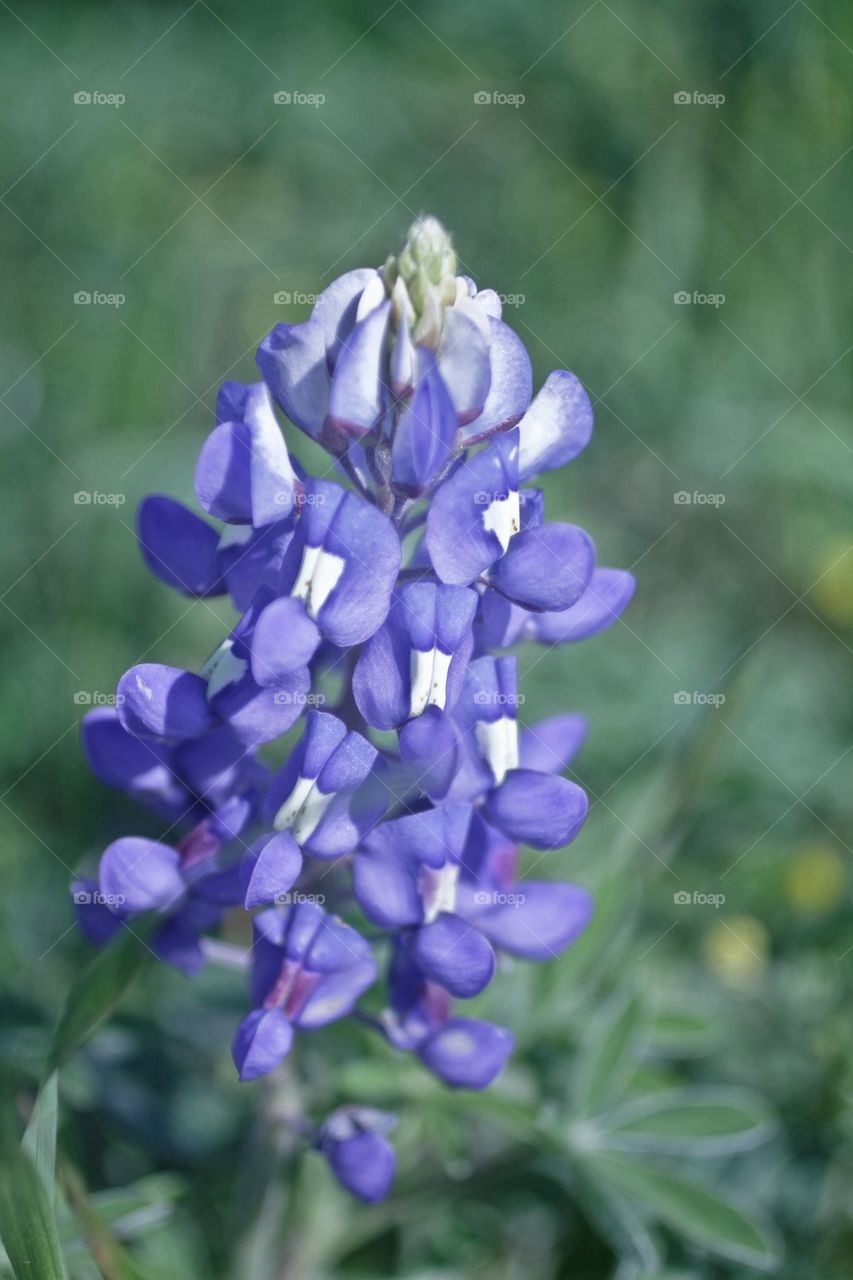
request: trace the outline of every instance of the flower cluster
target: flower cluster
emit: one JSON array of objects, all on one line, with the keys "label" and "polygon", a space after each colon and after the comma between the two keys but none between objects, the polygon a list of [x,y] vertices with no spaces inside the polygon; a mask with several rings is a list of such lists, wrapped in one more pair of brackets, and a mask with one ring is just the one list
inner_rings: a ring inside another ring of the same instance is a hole
[{"label": "flower cluster", "polygon": [[[224,384],[217,399],[217,424],[202,448],[194,478],[198,502],[217,526],[167,496],[148,496],[137,516],[141,553],[155,575],[190,598],[229,595],[240,619],[199,672],[145,662],[119,679],[115,708],[97,708],[83,722],[85,751],[96,776],[154,808],[178,839],[123,837],[104,851],[97,878],[74,885],[80,925],[96,944],[144,913],[157,919],[150,945],[166,961],[192,974],[224,946],[214,938],[227,912],[251,912],[250,1009],[235,1033],[232,1053],[243,1081],[275,1071],[299,1034],[348,1015],[382,976],[386,996],[358,1014],[451,1087],[482,1089],[494,1080],[514,1046],[510,1030],[457,1011],[492,981],[497,951],[537,961],[553,957],[579,936],[591,914],[590,895],[577,885],[519,878],[519,846],[556,850],[575,838],[587,814],[585,792],[562,775],[585,736],[583,717],[559,714],[520,729],[516,658],[505,651],[526,639],[548,646],[589,637],[615,621],[634,591],[630,573],[598,567],[591,537],[576,525],[545,522],[542,492],[528,482],[575,459],[590,439],[593,409],[580,381],[567,371],[552,372],[533,399],[530,359],[518,336],[502,321],[499,296],[459,274],[449,236],[433,217],[416,221],[401,253],[382,268],[350,271],[324,290],[306,323],[276,325],[257,352],[262,381]],[[392,1116],[345,1106],[309,1133],[341,1182],[366,1201],[382,1198],[393,1177]],[[327,473],[311,477],[287,449],[276,409],[331,454]],[[262,748],[295,728],[303,731],[282,767],[274,771],[262,760]]]}]

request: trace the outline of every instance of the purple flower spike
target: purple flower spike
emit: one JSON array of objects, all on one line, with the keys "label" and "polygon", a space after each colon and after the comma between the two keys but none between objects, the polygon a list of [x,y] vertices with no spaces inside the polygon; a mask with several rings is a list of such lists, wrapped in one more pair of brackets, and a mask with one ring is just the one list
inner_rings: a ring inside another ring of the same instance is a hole
[{"label": "purple flower spike", "polygon": [[448,587],[425,581],[403,585],[396,595],[386,622],[368,643],[357,663],[353,677],[353,692],[360,711],[370,726],[381,729],[394,728],[421,714],[431,705],[443,710],[453,706],[460,693],[467,663],[473,648],[472,623],[477,604],[476,593],[466,588]]},{"label": "purple flower spike", "polygon": [[[100,946],[144,914],[151,917],[150,948],[189,977],[211,960],[235,964],[236,915],[251,931],[248,1009],[231,1046],[241,1080],[267,1076],[289,1055],[295,1034],[354,1015],[453,1089],[484,1089],[496,1078],[514,1047],[510,1029],[458,1014],[458,1001],[474,998],[495,979],[497,953],[542,963],[574,944],[591,919],[593,898],[581,884],[525,879],[519,849],[557,850],[578,835],[589,806],[583,790],[564,776],[588,733],[585,718],[560,710],[535,723],[519,725],[518,659],[505,651],[528,640],[550,646],[593,636],[619,619],[636,587],[630,572],[596,567],[592,538],[573,524],[548,522],[536,476],[573,462],[591,439],[593,406],[578,378],[563,369],[550,374],[534,399],[530,356],[504,318],[499,295],[461,274],[451,238],[436,218],[422,215],[383,266],[346,272],[319,295],[308,321],[275,325],[258,349],[259,383],[226,382],[219,391],[214,428],[201,446],[194,482],[203,517],[168,496],[151,495],[140,505],[137,532],[144,561],[157,578],[192,599],[221,595],[236,611],[215,654],[193,671],[149,662],[135,665],[119,680],[115,708],[98,708],[83,720],[83,746],[93,773],[163,817],[164,840],[130,836],[114,840],[102,854],[98,876],[74,879],[74,911],[85,936]],[[366,1107],[342,1106],[320,1123],[298,1117],[293,1128],[326,1159],[339,1184],[367,1204],[387,1195],[397,1162],[387,1136],[395,1119]],[[282,433],[278,412],[332,455],[329,471],[312,477]],[[362,1013],[355,1007],[380,974],[387,993]],[[258,756],[266,743],[279,763],[273,772]],[[367,919],[371,942],[349,921]]]}]

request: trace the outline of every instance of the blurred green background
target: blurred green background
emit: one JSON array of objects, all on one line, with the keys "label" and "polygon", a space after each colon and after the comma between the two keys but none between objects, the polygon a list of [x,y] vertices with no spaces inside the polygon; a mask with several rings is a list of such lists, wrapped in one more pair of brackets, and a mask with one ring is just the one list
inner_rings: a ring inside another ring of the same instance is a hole
[{"label": "blurred green background", "polygon": [[851,662],[853,639],[850,218],[853,12],[842,0],[690,0],[374,3],[357,0],[80,4],[0,4],[3,304],[0,345],[3,474],[0,860],[2,865],[3,1068],[26,1115],[58,1009],[89,951],[72,930],[67,882],[118,833],[155,827],[87,775],[75,732],[83,710],[141,658],[196,667],[218,641],[227,611],[176,597],[145,573],[132,534],[135,505],[151,489],[191,500],[194,457],[211,424],[216,387],[225,377],[254,378],[253,349],[273,323],[307,317],[312,296],[344,269],[383,262],[419,211],[435,212],[453,231],[465,269],[506,297],[505,317],[527,341],[539,383],[553,366],[575,370],[596,399],[597,434],[579,462],[547,483],[551,514],[588,527],[604,563],[635,568],[640,590],[624,622],[594,642],[523,656],[526,719],[568,706],[589,715],[593,731],[575,769],[595,803],[584,834],[548,870],[597,888],[598,925],[577,949],[546,969],[509,968],[479,1005],[518,1033],[519,1053],[488,1100],[454,1097],[353,1030],[314,1037],[298,1061],[317,1108],[342,1096],[401,1109],[399,1190],[377,1210],[350,1205],[315,1157],[274,1161],[276,1093],[234,1084],[227,1043],[244,998],[240,976],[209,972],[193,986],[171,971],[144,972],[109,1024],[63,1073],[62,1176],[99,1216],[101,1271],[88,1271],[78,1231],[64,1226],[75,1275],[292,1278],[405,1276],[415,1280],[744,1276],[762,1251],[672,1189],[649,1215],[665,1262],[651,1262],[633,1213],[655,1199],[594,1159],[595,1138],[573,1121],[586,1072],[600,1103],[707,1084],[759,1094],[774,1125],[770,1139],[736,1156],[686,1141],[676,1165],[653,1141],[645,1154],[677,1181],[700,1175],[777,1225],[783,1260],[758,1259],[789,1278],[853,1276],[850,971]]}]

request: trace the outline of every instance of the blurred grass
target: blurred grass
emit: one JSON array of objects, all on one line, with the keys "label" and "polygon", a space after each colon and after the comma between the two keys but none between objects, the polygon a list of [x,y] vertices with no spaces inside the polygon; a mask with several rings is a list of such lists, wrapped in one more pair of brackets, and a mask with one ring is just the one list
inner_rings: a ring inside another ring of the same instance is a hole
[{"label": "blurred grass", "polygon": [[[567,704],[589,715],[593,730],[577,771],[599,803],[586,833],[551,869],[589,881],[653,776],[713,724],[717,748],[665,848],[633,842],[630,877],[641,912],[640,972],[647,986],[719,1010],[721,1038],[711,1076],[765,1087],[788,1123],[788,1146],[773,1153],[794,1278],[812,1274],[801,1217],[827,1227],[827,1273],[851,1261],[850,1219],[835,1188],[850,1163],[850,1032],[840,1006],[850,961],[850,664],[853,624],[849,194],[853,20],[846,4],[624,1],[566,5],[353,3],[61,5],[53,1],[0,12],[0,61],[6,86],[0,243],[9,268],[0,333],[5,535],[0,544],[4,670],[0,714],[5,777],[0,815],[7,1057],[13,1070],[34,1071],[46,1029],[85,951],[69,930],[68,874],[116,833],[150,822],[88,777],[77,745],[75,691],[110,693],[120,672],[142,657],[195,666],[220,637],[222,609],[173,597],[145,574],[131,533],[136,502],[152,488],[190,499],[194,456],[211,423],[216,386],[226,375],[252,379],[254,345],[273,323],[307,315],[308,305],[274,303],[276,293],[314,293],[344,268],[382,261],[418,211],[435,211],[454,231],[461,258],[478,281],[525,300],[505,313],[530,346],[538,382],[555,365],[575,369],[597,398],[597,433],[585,456],[546,486],[551,513],[589,528],[605,563],[636,567],[640,592],[624,624],[587,646],[524,656],[528,718]],[[193,1167],[196,1199],[215,1182],[248,1101],[228,1086],[225,1053],[217,1051],[217,1120],[175,1103],[178,1132],[107,1127],[88,1171],[95,1182],[122,1181],[170,1159]],[[173,1019],[192,1018],[197,996],[169,974],[146,978],[145,998]],[[674,908],[673,889],[726,894],[725,907]],[[145,1060],[129,1076],[124,1125],[149,1087]],[[674,704],[677,691],[726,694],[719,709]],[[74,305],[77,290],[124,294],[122,307]],[[322,107],[273,104],[279,90],[326,94]],[[79,90],[125,94],[121,107],[74,105]],[[722,107],[673,104],[676,91],[726,94]],[[525,94],[522,107],[474,104],[481,90]],[[725,294],[723,306],[674,304],[678,291]],[[122,495],[123,505],[74,505],[77,491]],[[723,495],[721,506],[674,503],[677,491]],[[805,857],[805,883],[830,875],[829,893],[792,890]],[[204,1004],[225,1047],[229,1022],[214,998]],[[818,844],[834,864],[807,861]],[[191,1042],[178,1055],[192,1071]]]}]

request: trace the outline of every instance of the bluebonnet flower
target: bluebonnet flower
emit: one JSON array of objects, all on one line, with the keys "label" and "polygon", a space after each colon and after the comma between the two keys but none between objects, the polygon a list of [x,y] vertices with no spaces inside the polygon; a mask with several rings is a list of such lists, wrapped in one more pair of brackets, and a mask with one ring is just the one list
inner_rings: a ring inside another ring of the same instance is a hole
[{"label": "bluebonnet flower", "polygon": [[[587,734],[584,718],[566,711],[520,727],[517,660],[504,651],[524,640],[546,645],[577,642],[615,623],[635,590],[631,573],[597,566],[594,542],[578,525],[547,521],[537,475],[571,463],[590,441],[591,400],[574,374],[557,370],[533,399],[531,364],[523,344],[502,318],[499,296],[459,274],[451,240],[436,219],[416,221],[401,252],[380,267],[348,271],[320,294],[308,321],[274,327],[257,352],[261,382],[225,382],[194,476],[202,516],[167,495],[152,495],[141,504],[137,528],[143,560],[158,578],[191,599],[228,595],[238,616],[212,655],[195,672],[150,661],[135,665],[118,680],[116,708],[95,710],[84,722],[85,750],[96,776],[155,810],[169,825],[160,840],[125,836],[106,848],[97,877],[74,885],[80,925],[96,944],[143,917],[154,917],[153,950],[189,973],[223,945],[214,938],[228,913],[251,912],[250,1000],[231,1047],[242,1080],[273,1072],[290,1052],[295,1034],[356,1014],[452,1088],[481,1089],[491,1085],[514,1048],[511,1030],[482,1018],[461,1016],[453,1002],[478,997],[495,977],[497,953],[543,962],[571,946],[591,918],[592,897],[581,885],[526,878],[520,846],[557,851],[576,837],[589,807],[583,790],[563,775]],[[396,1161],[387,1137],[394,1117],[343,1105],[322,1123],[302,1128],[344,1187],[369,1203],[387,1194]],[[278,412],[328,451],[328,470],[312,477],[287,447]],[[260,759],[265,747],[296,728],[302,731],[275,771]],[[321,878],[328,897],[311,894]]]}]

